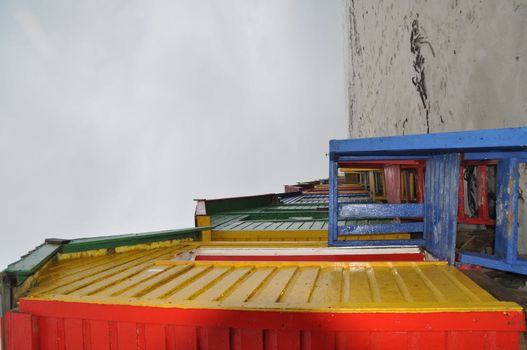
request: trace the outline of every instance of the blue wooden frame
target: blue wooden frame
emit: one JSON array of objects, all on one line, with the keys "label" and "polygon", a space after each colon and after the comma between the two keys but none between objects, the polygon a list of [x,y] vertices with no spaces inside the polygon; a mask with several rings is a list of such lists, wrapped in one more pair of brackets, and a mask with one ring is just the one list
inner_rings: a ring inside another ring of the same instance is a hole
[{"label": "blue wooden frame", "polygon": [[[330,140],[330,153],[336,154],[340,157],[345,156],[369,156],[370,160],[381,159],[402,159],[399,157],[421,156],[444,153],[466,152],[527,151],[527,127],[520,128],[510,128],[428,134],[382,137],[358,139]],[[392,155],[396,158],[385,158]]]},{"label": "blue wooden frame", "polygon": [[[497,175],[499,211],[497,215],[495,255],[491,256],[466,253],[459,254],[461,262],[472,263],[516,272],[527,273],[527,262],[518,259],[517,250],[517,235],[518,164],[527,160],[527,127],[417,135],[341,140],[331,140],[329,158],[329,225],[328,244],[332,246],[355,245],[395,245],[418,244],[423,246],[436,257],[453,263],[455,256],[455,244],[457,225],[457,203],[461,157],[473,160],[498,159],[498,171]],[[426,159],[425,190],[425,203],[421,207],[404,204],[338,204],[338,163],[345,161],[378,160],[402,160],[405,159]],[[348,218],[395,217],[399,218],[418,217],[417,213],[423,216],[423,223],[409,223],[354,225],[350,227],[338,227],[338,218]],[[349,234],[374,234],[392,232],[423,232],[423,239],[397,240],[362,240],[358,241],[346,240],[338,240],[339,236]]]},{"label": "blue wooden frame", "polygon": [[[493,159],[498,159],[497,166],[497,175],[496,182],[497,186],[496,201],[496,206],[499,210],[496,216],[496,228],[494,250],[494,254],[492,255],[469,252],[460,252],[459,259],[461,263],[474,264],[501,270],[523,274],[527,274],[527,260],[521,259],[518,255],[518,208],[519,186],[519,167],[521,163],[527,163],[527,152],[510,152],[509,157],[505,157],[506,153],[500,153],[498,157],[493,154]],[[490,159],[485,155],[477,155],[481,159]]]},{"label": "blue wooden frame", "polygon": [[363,218],[390,218],[394,217],[417,218],[423,217],[424,213],[424,204],[340,204],[338,210],[338,216],[342,218],[358,219]]}]

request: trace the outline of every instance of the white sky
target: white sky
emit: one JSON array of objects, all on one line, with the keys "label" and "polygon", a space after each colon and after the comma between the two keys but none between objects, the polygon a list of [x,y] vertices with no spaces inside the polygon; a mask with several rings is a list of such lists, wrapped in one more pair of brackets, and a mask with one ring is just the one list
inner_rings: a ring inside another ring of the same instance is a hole
[{"label": "white sky", "polygon": [[283,191],[282,184],[327,177],[327,160],[325,156],[330,138],[345,138],[347,134],[346,92],[341,4],[339,0],[255,1],[159,1],[125,0],[78,1],[62,0],[33,1],[3,0],[0,6],[0,269],[49,237],[69,238],[146,231],[193,226],[194,198],[213,198]]}]

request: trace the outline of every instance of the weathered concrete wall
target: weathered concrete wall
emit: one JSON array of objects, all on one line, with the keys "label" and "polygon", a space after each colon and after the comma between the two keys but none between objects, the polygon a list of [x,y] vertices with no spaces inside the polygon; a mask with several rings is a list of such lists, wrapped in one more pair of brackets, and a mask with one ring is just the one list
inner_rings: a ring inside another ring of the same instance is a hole
[{"label": "weathered concrete wall", "polygon": [[345,5],[349,37],[349,133],[351,137],[381,136],[527,125],[527,0],[453,0],[449,1],[421,0],[374,1],[370,0],[346,0]]}]

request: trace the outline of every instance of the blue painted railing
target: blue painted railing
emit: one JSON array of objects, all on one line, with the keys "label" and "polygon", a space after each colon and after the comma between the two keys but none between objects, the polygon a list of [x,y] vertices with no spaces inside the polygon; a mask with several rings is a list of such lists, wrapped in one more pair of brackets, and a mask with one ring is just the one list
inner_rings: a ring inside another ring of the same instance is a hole
[{"label": "blue painted railing", "polygon": [[362,218],[391,218],[395,217],[406,218],[414,218],[423,217],[424,213],[424,204],[340,204],[338,216],[341,218],[357,219]]},{"label": "blue painted railing", "polygon": [[358,235],[363,234],[365,235],[390,233],[423,232],[424,225],[423,222],[417,222],[413,223],[398,223],[376,224],[361,224],[355,225],[339,226],[339,235]]},{"label": "blue painted railing", "polygon": [[[419,218],[423,217],[424,211],[424,205],[420,204],[339,204],[338,218],[343,219],[357,219],[380,218]],[[395,223],[373,224],[363,224],[340,226],[338,228],[338,236],[349,235],[364,235],[394,233],[406,233],[423,232],[423,222],[411,222],[407,223]]]},{"label": "blue painted railing", "polygon": [[471,155],[471,159],[498,159],[496,168],[497,172],[496,183],[497,188],[496,199],[496,227],[494,249],[494,254],[482,254],[470,252],[460,252],[459,257],[460,263],[474,264],[496,269],[518,273],[527,275],[527,260],[520,258],[518,254],[518,226],[519,170],[520,164],[527,163],[527,152],[494,152],[490,154],[483,153]]},{"label": "blue painted railing", "polygon": [[[457,206],[461,157],[467,160],[498,160],[497,169],[496,237],[494,253],[489,255],[461,252],[460,261],[514,272],[527,274],[527,261],[518,258],[518,191],[519,163],[527,163],[527,127],[516,128],[458,132],[435,134],[341,140],[331,140],[329,156],[329,225],[328,244],[336,246],[351,245],[363,245],[418,244],[422,245],[437,258],[454,262],[457,224]],[[349,204],[338,204],[338,170],[339,162],[369,160],[404,160],[407,159],[426,159],[425,188],[425,205]],[[423,239],[397,240],[386,241],[376,240],[338,240],[339,236],[350,234],[372,234],[394,232],[404,232],[423,232]],[[338,226],[339,218],[389,218],[387,217],[404,218],[423,217],[423,223],[404,223]]]}]

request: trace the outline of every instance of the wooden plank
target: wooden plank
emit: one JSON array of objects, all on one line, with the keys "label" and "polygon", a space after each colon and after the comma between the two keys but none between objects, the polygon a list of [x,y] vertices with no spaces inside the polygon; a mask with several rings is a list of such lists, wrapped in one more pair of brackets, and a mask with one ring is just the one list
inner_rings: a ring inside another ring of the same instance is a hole
[{"label": "wooden plank", "polygon": [[498,258],[503,259],[510,264],[516,263],[517,259],[518,229],[518,192],[519,180],[518,163],[517,159],[505,159],[499,161],[497,167],[497,176],[496,183],[497,187],[496,200],[496,224],[495,247],[495,254]]},{"label": "wooden plank", "polygon": [[344,218],[352,218],[356,219],[361,218],[386,218],[401,217],[410,218],[423,217],[424,213],[424,204],[341,204],[339,207],[339,217]]},{"label": "wooden plank", "polygon": [[446,260],[453,264],[454,260],[457,223],[457,205],[459,185],[459,178],[460,156],[457,152],[452,154],[436,155],[427,160],[426,182],[424,226],[424,237],[427,249],[438,259]]},{"label": "wooden plank", "polygon": [[344,226],[339,226],[339,235],[371,234],[394,233],[417,232],[423,232],[424,226],[422,222],[418,222],[416,223],[401,223],[379,224],[364,224]]},{"label": "wooden plank", "polygon": [[455,152],[459,150],[478,152],[504,150],[510,151],[515,150],[521,151],[527,149],[527,127],[522,127],[518,128],[509,128],[430,134],[367,138],[362,139],[330,140],[330,157],[334,154],[359,155],[372,155],[383,156],[382,153],[393,155],[428,155],[437,152]]}]

